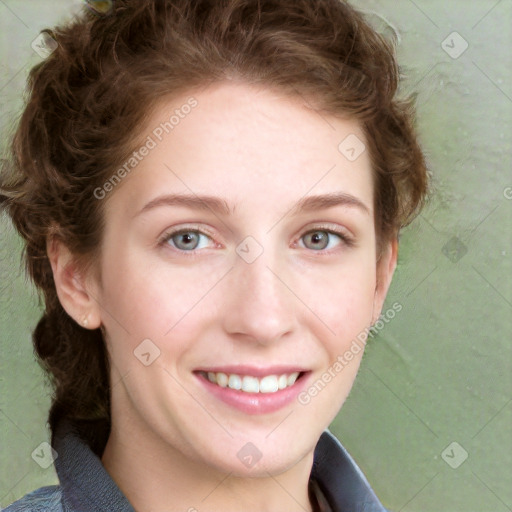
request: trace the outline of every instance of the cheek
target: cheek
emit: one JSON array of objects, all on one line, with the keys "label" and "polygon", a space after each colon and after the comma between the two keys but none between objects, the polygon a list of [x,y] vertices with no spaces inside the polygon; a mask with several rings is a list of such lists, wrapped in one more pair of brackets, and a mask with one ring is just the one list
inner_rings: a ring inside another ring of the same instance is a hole
[{"label": "cheek", "polygon": [[[370,259],[366,265],[355,265],[331,275],[324,274],[324,280],[317,279],[315,286],[308,286],[313,311],[317,312],[321,322],[315,322],[318,327],[315,332],[316,338],[321,341],[321,350],[324,354],[322,367],[319,368],[309,386],[299,395],[298,400],[308,413],[308,417],[322,419],[324,426],[328,426],[334,418],[346,399],[355,380],[364,351],[365,342],[371,321],[375,291],[375,267]],[[323,284],[321,288],[316,285]]]},{"label": "cheek", "polygon": [[124,347],[129,346],[133,350],[143,339],[152,339],[157,345],[166,346],[171,339],[174,354],[181,352],[180,341],[183,337],[178,335],[186,325],[189,332],[192,326],[200,326],[202,317],[211,315],[213,306],[207,295],[221,279],[224,271],[215,268],[200,272],[194,265],[177,267],[139,255],[133,250],[128,252],[129,256],[114,254],[104,267],[103,292],[101,299],[103,308],[103,319],[111,340],[120,340]]},{"label": "cheek", "polygon": [[300,289],[300,295],[309,308],[313,311],[324,327],[330,333],[327,337],[332,350],[341,349],[355,336],[369,326],[371,322],[376,282],[376,274],[375,261],[369,257],[362,256],[350,264],[328,268],[314,268],[299,277]]},{"label": "cheek", "polygon": [[349,279],[339,284],[339,288],[333,292],[333,296],[327,305],[329,313],[333,319],[337,328],[336,331],[342,332],[348,328],[355,328],[362,325],[366,327],[371,321],[371,315],[375,290],[375,282],[370,273],[365,276],[358,277],[354,275]]}]

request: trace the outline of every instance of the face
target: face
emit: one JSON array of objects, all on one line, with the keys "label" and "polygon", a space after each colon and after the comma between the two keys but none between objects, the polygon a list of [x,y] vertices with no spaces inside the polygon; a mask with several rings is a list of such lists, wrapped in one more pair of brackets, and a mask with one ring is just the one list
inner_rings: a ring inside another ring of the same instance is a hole
[{"label": "face", "polygon": [[[197,104],[167,133],[161,128],[175,110],[186,104],[192,93],[158,106],[141,137],[151,148],[105,200],[105,229],[100,261],[101,280],[92,284],[112,363],[113,420],[141,439],[149,439],[197,463],[242,475],[283,472],[310,453],[348,395],[364,352],[353,344],[379,315],[397,254],[389,249],[377,265],[370,158],[365,150],[357,159],[348,159],[338,146],[348,136],[365,139],[357,122],[321,116],[300,99],[287,98],[275,92],[238,83],[222,83],[193,94]],[[245,456],[262,456],[256,467],[242,463]]]}]

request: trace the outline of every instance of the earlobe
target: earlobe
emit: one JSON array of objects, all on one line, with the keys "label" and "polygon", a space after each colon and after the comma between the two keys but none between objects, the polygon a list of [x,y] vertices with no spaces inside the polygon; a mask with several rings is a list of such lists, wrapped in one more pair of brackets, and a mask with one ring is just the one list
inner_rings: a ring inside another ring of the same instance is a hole
[{"label": "earlobe", "polygon": [[372,325],[379,319],[386,296],[389,289],[394,272],[396,268],[398,256],[398,238],[394,237],[391,241],[388,242],[382,251],[379,259],[377,262],[377,273],[376,286],[374,298],[372,320]]},{"label": "earlobe", "polygon": [[65,311],[80,325],[85,328],[92,329],[99,328],[101,324],[100,309],[98,303],[86,285],[86,278],[80,273],[76,259],[65,245],[56,237],[53,236],[47,240],[47,253],[51,265],[57,293],[60,302]]}]

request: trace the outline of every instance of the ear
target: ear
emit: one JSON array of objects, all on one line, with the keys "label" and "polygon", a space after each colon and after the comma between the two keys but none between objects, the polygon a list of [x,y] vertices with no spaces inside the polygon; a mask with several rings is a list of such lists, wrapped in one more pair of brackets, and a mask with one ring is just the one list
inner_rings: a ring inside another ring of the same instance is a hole
[{"label": "ear", "polygon": [[372,321],[372,325],[376,322],[380,316],[385,299],[397,264],[398,252],[398,237],[393,237],[384,247],[377,262],[376,282],[376,286],[373,306]]},{"label": "ear", "polygon": [[86,282],[86,277],[79,272],[76,259],[69,250],[58,237],[52,236],[47,240],[47,253],[52,268],[54,280],[58,297],[61,304],[65,311],[82,327],[91,329],[95,329],[101,326],[100,306],[96,299],[97,295],[91,293],[92,285]]}]

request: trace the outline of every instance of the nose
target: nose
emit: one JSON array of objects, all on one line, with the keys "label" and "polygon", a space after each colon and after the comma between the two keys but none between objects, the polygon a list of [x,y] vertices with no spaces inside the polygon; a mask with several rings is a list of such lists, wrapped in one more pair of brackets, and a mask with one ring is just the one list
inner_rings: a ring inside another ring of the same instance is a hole
[{"label": "nose", "polygon": [[236,336],[240,339],[244,338],[263,345],[272,344],[291,332],[295,329],[297,321],[295,314],[299,306],[298,301],[287,286],[289,272],[284,271],[285,265],[278,263],[276,258],[267,256],[265,252],[255,261],[248,263],[237,255],[234,267],[226,284],[225,307],[222,312],[224,328],[229,335]]}]

